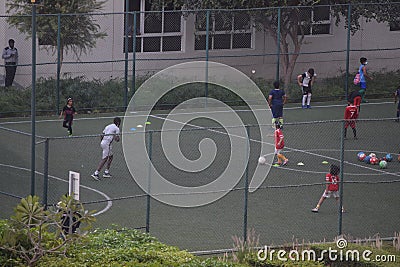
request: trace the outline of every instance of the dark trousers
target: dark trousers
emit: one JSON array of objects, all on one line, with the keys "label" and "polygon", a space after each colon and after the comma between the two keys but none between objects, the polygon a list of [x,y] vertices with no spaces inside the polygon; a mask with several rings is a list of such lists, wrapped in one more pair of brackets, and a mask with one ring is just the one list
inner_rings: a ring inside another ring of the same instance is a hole
[{"label": "dark trousers", "polygon": [[7,87],[12,86],[14,79],[17,67],[15,64],[16,63],[6,63],[5,69],[6,71],[5,83],[5,87]]},{"label": "dark trousers", "polygon": [[72,119],[68,118],[65,118],[67,119],[64,119],[63,123],[63,127],[66,128],[68,128],[69,134],[72,134],[72,120],[74,119],[70,118]]}]

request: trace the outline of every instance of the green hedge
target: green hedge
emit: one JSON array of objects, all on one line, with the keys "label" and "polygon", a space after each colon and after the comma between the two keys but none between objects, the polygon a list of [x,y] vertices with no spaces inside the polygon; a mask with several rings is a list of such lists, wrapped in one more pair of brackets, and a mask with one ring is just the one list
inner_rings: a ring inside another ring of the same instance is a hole
[{"label": "green hedge", "polygon": [[[59,110],[65,105],[65,100],[69,97],[74,98],[76,107],[80,112],[85,111],[91,112],[102,111],[124,111],[124,106],[125,90],[123,81],[119,79],[114,79],[105,81],[95,80],[88,81],[83,77],[65,77],[60,82],[60,96]],[[0,116],[10,116],[30,113],[31,93],[31,88],[21,89],[16,88],[2,88],[0,91]],[[388,72],[376,72],[371,74],[375,79],[368,82],[367,96],[371,98],[385,98],[391,96],[399,84],[399,82],[395,77],[400,77],[400,70]],[[345,75],[342,74],[336,77],[317,80],[313,89],[313,99],[322,101],[327,100],[341,100],[345,99]],[[170,108],[184,101],[192,98],[205,96],[206,88],[204,84],[200,83],[194,83],[181,86],[168,93],[159,100],[157,104],[158,108]],[[53,113],[57,110],[56,103],[57,97],[56,95],[57,81],[53,78],[44,79],[43,77],[37,80],[36,88],[37,112]],[[208,96],[215,98],[233,106],[244,104],[239,97],[228,90],[215,85],[210,84],[208,87]],[[296,102],[300,101],[301,95],[300,87],[294,82],[285,88],[289,97],[289,102]],[[254,80],[266,97],[272,88],[272,81],[268,81],[264,79],[259,78]],[[349,77],[349,92],[359,88],[352,83],[353,77]],[[138,87],[149,77],[147,76],[137,78],[136,82]],[[129,101],[133,94],[133,90],[129,90],[127,100]]]},{"label": "green hedge", "polygon": [[165,245],[149,235],[136,230],[122,229],[109,229],[107,230],[97,230],[91,233],[80,241],[74,244],[68,251],[66,257],[45,257],[39,261],[38,266],[49,267],[74,266],[117,266],[185,266],[189,267],[200,266],[208,267],[214,266],[218,267],[235,266],[239,267],[244,265],[222,262],[212,258],[204,259],[195,256],[185,251],[180,250],[176,247]]},{"label": "green hedge", "polygon": [[[362,259],[359,261],[330,261],[327,253],[321,262],[307,261],[280,261],[276,257],[272,260],[259,261],[256,251],[247,254],[242,264],[233,262],[231,257],[223,259],[198,257],[186,251],[180,250],[176,247],[166,245],[160,242],[153,237],[145,233],[136,230],[121,228],[123,229],[116,229],[96,230],[81,238],[70,247],[68,249],[65,255],[56,255],[54,254],[46,255],[35,265],[39,267],[90,266],[114,266],[118,267],[127,266],[137,266],[148,267],[153,266],[214,267],[283,267],[297,267],[301,266],[306,267],[320,267],[324,266],[339,267],[351,266],[356,267],[393,267],[397,266],[400,259],[400,252],[395,250],[392,246],[387,245],[382,249],[378,249],[367,246],[363,246],[354,244],[350,244],[342,251],[353,250],[357,250],[361,252],[367,249],[372,251],[371,260],[376,255],[395,255],[397,261],[389,263],[367,262]],[[21,259],[16,258],[13,254],[0,249],[0,266],[24,266]],[[322,250],[327,250],[331,247],[336,250],[336,243],[313,245],[308,248],[315,251],[319,256]],[[2,236],[2,232],[8,221],[0,221],[0,236]],[[292,247],[287,247],[286,250],[290,251]]]}]

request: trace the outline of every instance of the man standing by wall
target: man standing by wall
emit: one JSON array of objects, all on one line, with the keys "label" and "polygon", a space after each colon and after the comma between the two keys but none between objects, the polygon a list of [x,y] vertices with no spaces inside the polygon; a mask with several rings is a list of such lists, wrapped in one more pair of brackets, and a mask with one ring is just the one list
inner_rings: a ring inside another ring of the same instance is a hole
[{"label": "man standing by wall", "polygon": [[5,61],[5,68],[6,72],[5,83],[5,87],[7,87],[12,86],[14,79],[17,67],[18,61],[18,50],[14,47],[15,41],[12,39],[8,40],[9,46],[3,49],[2,57]]}]

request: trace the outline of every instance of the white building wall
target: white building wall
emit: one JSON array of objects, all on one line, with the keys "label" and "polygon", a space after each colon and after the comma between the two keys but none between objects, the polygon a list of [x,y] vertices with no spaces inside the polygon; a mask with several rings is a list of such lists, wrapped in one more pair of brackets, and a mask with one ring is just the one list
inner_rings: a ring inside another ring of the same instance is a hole
[{"label": "white building wall", "polygon": [[[62,68],[62,75],[81,76],[107,80],[111,78],[123,77],[125,64],[123,61],[126,56],[123,52],[124,18],[124,1],[106,1],[102,16],[95,16],[103,31],[107,32],[107,37],[102,40],[98,40],[96,48],[91,50],[87,55],[83,54],[78,59],[71,53],[64,55],[64,62]],[[309,54],[299,55],[292,80],[297,75],[311,67],[315,68],[319,77],[326,77],[335,76],[345,70],[347,38],[347,31],[342,24],[337,27],[332,25],[331,35],[307,36],[300,52]],[[267,79],[274,79],[276,72],[276,46],[272,38],[264,32],[255,32],[253,49],[219,50],[209,50],[209,60],[224,63],[237,68],[249,75],[263,77]],[[136,70],[138,75],[151,74],[172,65],[188,61],[207,59],[205,51],[194,51],[194,18],[190,16],[183,22],[184,32],[183,46],[181,52],[136,53]],[[399,47],[400,43],[400,32],[390,32],[387,24],[367,23],[363,20],[361,24],[362,29],[351,38],[351,50],[374,49],[383,49]],[[382,50],[374,52],[351,52],[350,65],[351,70],[355,72],[359,64],[359,57],[364,56],[369,59],[369,71],[392,70],[399,70],[399,63],[400,51],[386,51]],[[6,25],[5,17],[1,17],[2,23],[5,27],[1,27],[0,36],[5,47],[9,38],[15,39],[20,56],[19,64],[26,65],[31,64],[32,57],[31,48],[31,39],[21,34],[17,30]],[[43,46],[38,46],[37,55],[37,77],[56,77],[56,70],[57,54],[50,51],[45,50]],[[16,82],[24,86],[31,84],[31,66],[19,66],[17,71]],[[0,4],[0,14],[5,14],[5,5]],[[336,50],[344,52],[311,54],[317,52],[336,51]],[[129,61],[129,77],[132,73],[132,62]],[[132,53],[129,53],[129,59],[132,60]],[[251,70],[256,70],[256,74],[252,74]],[[105,61],[105,63],[94,63],[99,61]]]}]

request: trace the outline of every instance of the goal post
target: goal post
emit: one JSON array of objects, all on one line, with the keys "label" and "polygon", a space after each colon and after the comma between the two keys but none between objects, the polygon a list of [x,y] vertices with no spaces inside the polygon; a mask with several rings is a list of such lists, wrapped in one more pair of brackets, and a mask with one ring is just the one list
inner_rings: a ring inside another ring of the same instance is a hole
[{"label": "goal post", "polygon": [[69,171],[69,195],[73,197],[75,200],[79,200],[80,199],[79,195],[80,183],[80,173],[72,171]]}]

